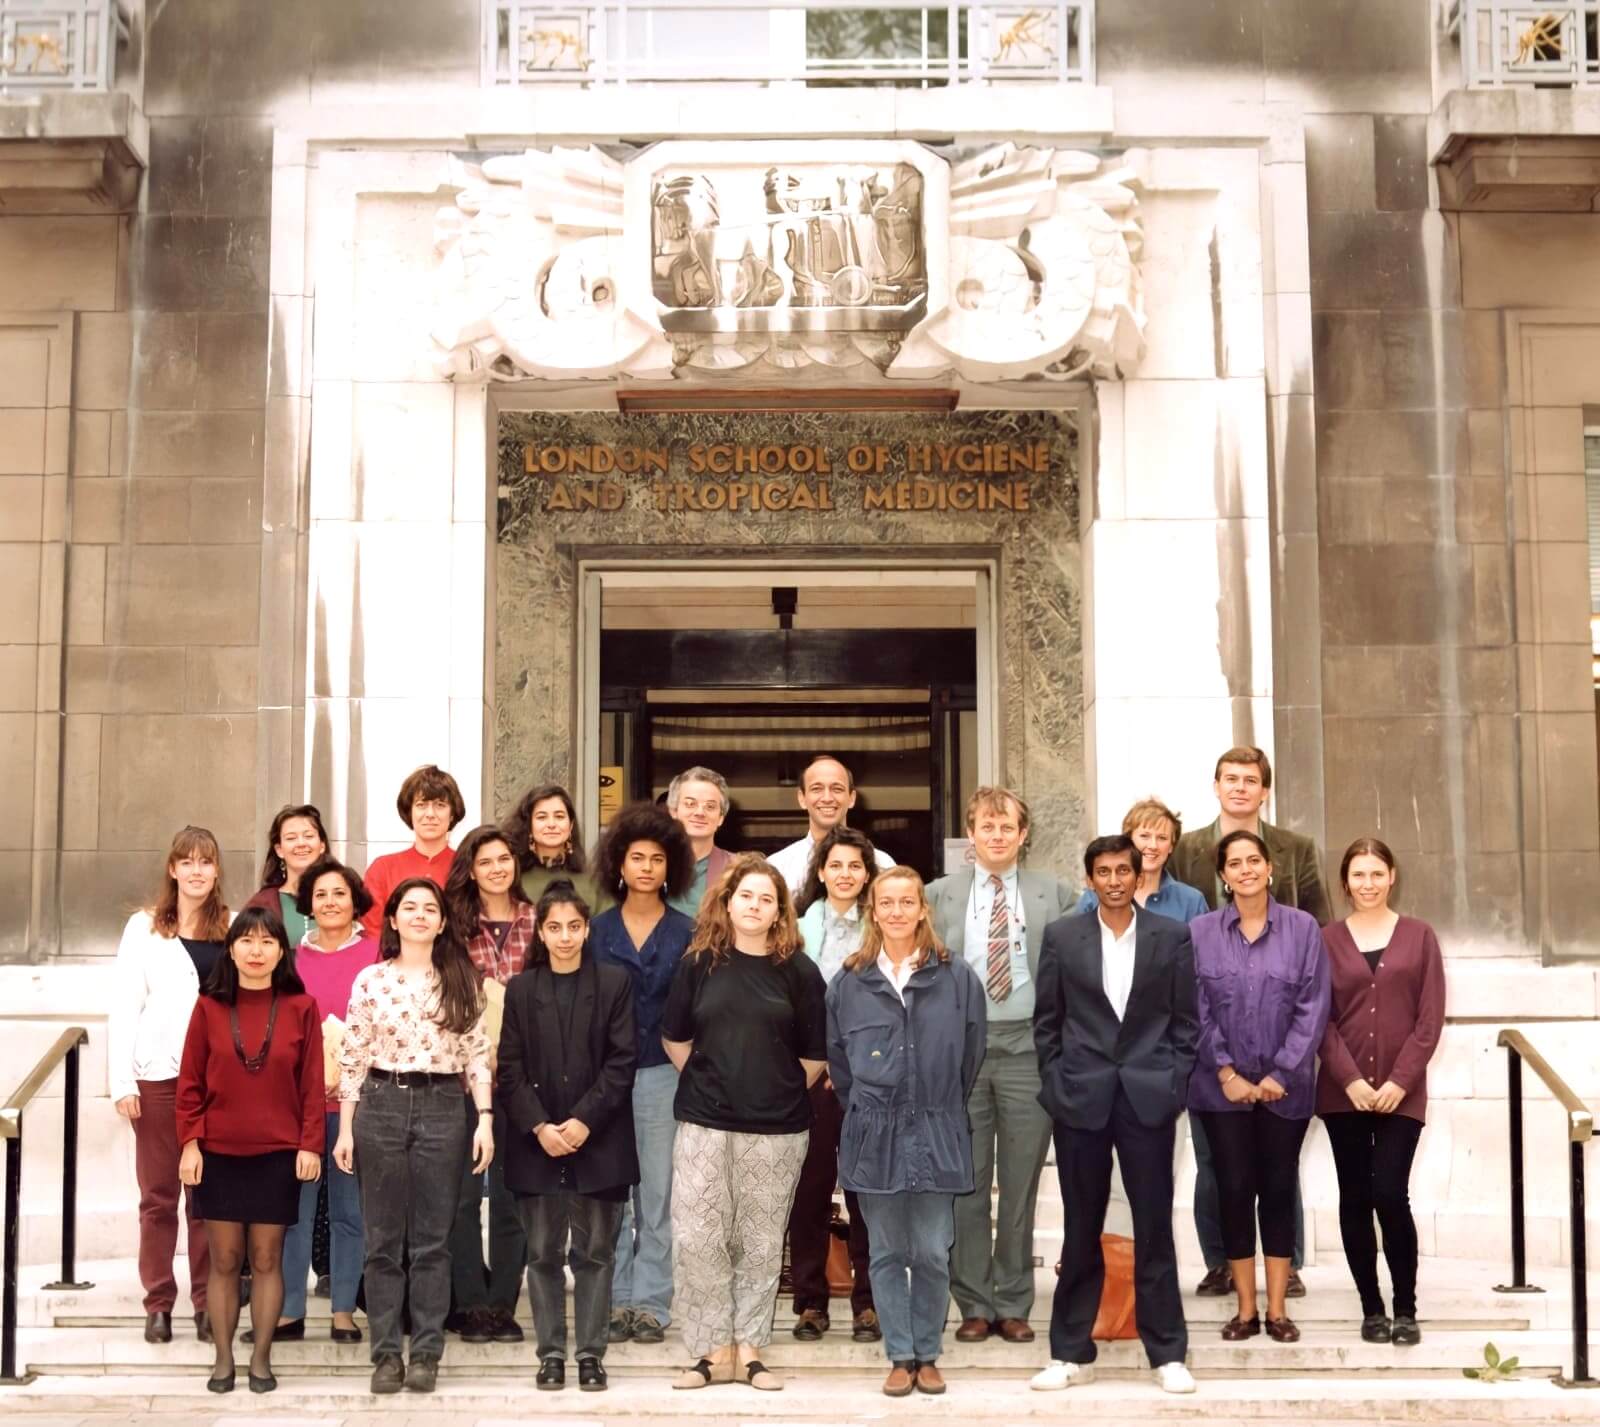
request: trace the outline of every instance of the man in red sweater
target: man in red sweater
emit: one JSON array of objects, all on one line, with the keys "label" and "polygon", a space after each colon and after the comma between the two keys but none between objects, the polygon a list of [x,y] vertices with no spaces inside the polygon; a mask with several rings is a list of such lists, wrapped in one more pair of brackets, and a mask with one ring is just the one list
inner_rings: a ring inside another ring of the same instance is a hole
[{"label": "man in red sweater", "polygon": [[432,764],[419,767],[403,781],[396,801],[400,817],[414,833],[414,843],[411,849],[383,855],[372,861],[363,880],[374,903],[362,920],[363,928],[372,936],[381,936],[384,907],[392,890],[407,878],[428,877],[442,890],[454,855],[448,840],[450,831],[465,817],[465,803],[458,785],[449,773]]}]

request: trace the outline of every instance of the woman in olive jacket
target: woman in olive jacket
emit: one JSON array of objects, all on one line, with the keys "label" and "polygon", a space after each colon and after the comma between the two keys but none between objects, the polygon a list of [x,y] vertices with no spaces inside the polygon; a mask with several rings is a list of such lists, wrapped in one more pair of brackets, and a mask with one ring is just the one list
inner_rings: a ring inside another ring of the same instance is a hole
[{"label": "woman in olive jacket", "polygon": [[599,963],[587,953],[590,909],[569,881],[553,881],[538,901],[536,946],[527,968],[508,983],[498,1053],[497,1108],[501,1115],[505,1181],[516,1197],[528,1240],[530,1293],[540,1364],[535,1386],[545,1391],[564,1387],[567,1336],[564,1267],[570,1257],[574,1275],[574,1318],[580,1389],[595,1392],[607,1386],[602,1360],[608,1339],[615,1246],[625,1199],[639,1176],[632,1112],[632,1088],[637,1056],[633,985],[624,968]]},{"label": "woman in olive jacket", "polygon": [[899,866],[879,874],[871,887],[861,944],[829,986],[827,997],[829,1075],[844,1111],[839,1154],[839,1182],[857,1195],[868,1227],[873,1295],[892,1369],[882,1388],[889,1396],[944,1392],[945,1384],[937,1365],[949,1295],[949,1254],[954,1235],[954,1197],[974,1190],[974,1172],[967,1102],[986,1052],[987,1015],[984,986],[964,960],[951,957],[935,933],[923,883],[913,868]]}]

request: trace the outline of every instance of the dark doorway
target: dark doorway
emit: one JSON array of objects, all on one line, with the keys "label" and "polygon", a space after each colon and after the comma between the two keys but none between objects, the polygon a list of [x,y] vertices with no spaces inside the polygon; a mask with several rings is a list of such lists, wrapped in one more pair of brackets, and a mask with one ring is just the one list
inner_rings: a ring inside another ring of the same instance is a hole
[{"label": "dark doorway", "polygon": [[806,818],[795,797],[800,773],[813,755],[826,752],[841,759],[854,774],[859,800],[849,819],[886,852],[932,878],[944,870],[946,839],[962,836],[965,800],[976,780],[976,634],[968,627],[874,628],[778,628],[759,629],[603,629],[601,636],[601,764],[615,771],[627,799],[661,798],[673,775],[698,764],[721,772],[733,790],[734,809],[719,841],[727,847],[772,852],[805,834]]}]

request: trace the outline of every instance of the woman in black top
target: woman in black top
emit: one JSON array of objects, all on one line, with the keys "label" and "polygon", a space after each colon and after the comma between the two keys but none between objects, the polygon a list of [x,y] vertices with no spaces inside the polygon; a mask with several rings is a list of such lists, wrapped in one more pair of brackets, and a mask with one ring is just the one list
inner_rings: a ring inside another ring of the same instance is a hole
[{"label": "woman in black top", "polygon": [[675,974],[662,1021],[663,1045],[681,1074],[674,1104],[678,1128],[673,1157],[672,1225],[676,1303],[683,1340],[697,1361],[674,1381],[675,1388],[696,1388],[742,1376],[755,1388],[777,1391],[784,1383],[761,1362],[757,1351],[769,1341],[787,1219],[808,1143],[811,1114],[808,1090],[826,1067],[824,978],[802,949],[787,885],[779,871],[757,854],[736,858],[703,907],[694,938]]},{"label": "woman in black top", "polygon": [[506,1121],[504,1180],[515,1195],[526,1236],[530,1294],[540,1362],[535,1386],[544,1391],[564,1387],[567,1336],[565,1274],[570,1248],[580,1389],[594,1392],[607,1387],[601,1360],[607,1348],[615,1249],[627,1191],[639,1179],[632,1118],[632,1089],[637,1050],[632,983],[625,969],[597,962],[588,952],[589,908],[570,883],[556,880],[545,890],[536,910],[536,943],[526,968],[508,982],[498,1056],[497,1108]]}]

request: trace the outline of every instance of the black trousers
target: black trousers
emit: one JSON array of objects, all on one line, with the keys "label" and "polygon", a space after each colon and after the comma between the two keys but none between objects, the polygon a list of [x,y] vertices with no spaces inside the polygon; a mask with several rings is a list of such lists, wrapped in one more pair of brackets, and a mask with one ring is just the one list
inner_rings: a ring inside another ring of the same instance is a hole
[{"label": "black trousers", "polygon": [[[844,1112],[833,1090],[820,1081],[809,1091],[814,1116],[807,1151],[791,1209],[788,1227],[795,1314],[811,1309],[828,1313],[831,1301],[825,1268],[830,1244],[832,1195],[838,1179],[838,1147]],[[846,1190],[845,1201],[849,1219],[848,1242],[853,1271],[852,1314],[874,1308],[870,1274],[870,1250],[866,1220],[854,1193]]]},{"label": "black trousers", "polygon": [[1409,1178],[1423,1123],[1407,1116],[1353,1111],[1324,1115],[1336,1168],[1340,1194],[1339,1215],[1344,1252],[1366,1316],[1385,1311],[1377,1271],[1377,1240],[1374,1230],[1374,1214],[1382,1231],[1383,1252],[1392,1278],[1394,1314],[1415,1317],[1419,1243],[1409,1201]]},{"label": "black trousers", "polygon": [[1263,1254],[1289,1260],[1294,1254],[1299,1154],[1310,1119],[1288,1119],[1260,1104],[1232,1112],[1198,1112],[1211,1149],[1219,1190],[1224,1251],[1229,1261],[1254,1258],[1256,1250],[1256,1223],[1258,1206]]},{"label": "black trousers", "polygon": [[603,1358],[607,1347],[615,1248],[623,1212],[623,1200],[604,1200],[572,1192],[516,1196],[515,1202],[527,1240],[529,1293],[540,1358],[565,1358],[568,1340],[566,1309],[565,1267],[571,1265],[574,1283],[574,1324],[578,1358]]},{"label": "black trousers", "polygon": [[1132,1214],[1134,1231],[1136,1327],[1152,1367],[1184,1360],[1188,1337],[1178,1278],[1172,1226],[1175,1121],[1155,1129],[1140,1125],[1123,1091],[1118,1089],[1107,1125],[1098,1131],[1079,1130],[1057,1123],[1054,1130],[1057,1171],[1066,1212],[1061,1267],[1053,1299],[1050,1329],[1050,1355],[1059,1362],[1090,1363],[1098,1352],[1091,1335],[1102,1294],[1105,1270],[1101,1239],[1110,1188],[1112,1156],[1115,1149]]}]

